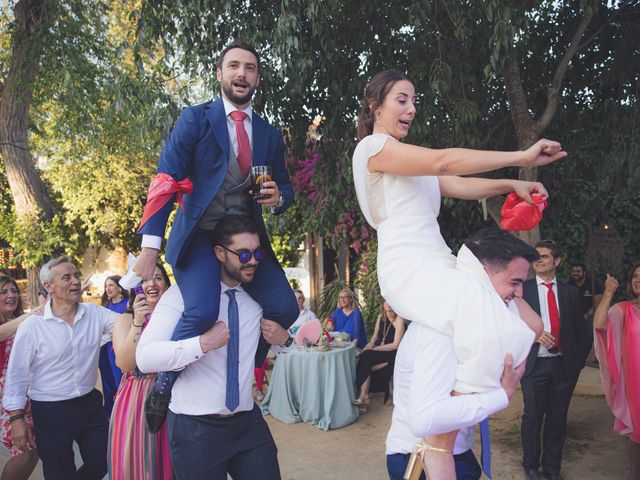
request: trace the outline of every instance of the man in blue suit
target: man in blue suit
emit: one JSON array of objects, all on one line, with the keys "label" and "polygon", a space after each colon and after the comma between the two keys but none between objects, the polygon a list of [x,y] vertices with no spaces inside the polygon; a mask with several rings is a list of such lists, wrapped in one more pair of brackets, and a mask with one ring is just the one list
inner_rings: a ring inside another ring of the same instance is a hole
[{"label": "man in blue suit", "polygon": [[[293,201],[293,192],[284,161],[284,141],[281,133],[253,112],[251,101],[259,82],[259,57],[253,46],[233,42],[221,52],[216,75],[221,85],[222,97],[214,101],[184,109],[159,158],[156,181],[174,191],[179,191],[177,183],[189,179],[193,185],[193,191],[183,196],[183,208],[178,209],[166,246],[166,261],[172,265],[175,277],[184,299],[185,310],[174,332],[172,340],[188,339],[203,334],[217,321],[220,295],[220,265],[213,252],[212,233],[215,226],[225,215],[241,215],[251,218],[258,224],[261,244],[267,247],[266,252],[227,252],[227,255],[237,255],[241,261],[248,255],[260,255],[260,264],[253,282],[246,290],[262,306],[264,318],[274,320],[286,329],[299,316],[295,297],[271,248],[262,217],[262,206],[269,207],[272,214],[281,214]],[[134,270],[143,278],[150,278],[153,274],[166,224],[176,198],[175,194],[164,205],[151,208],[150,194],[140,232],[143,236],[141,253]],[[180,372],[165,372],[160,374],[145,404],[145,416],[149,430],[153,432],[160,429],[166,415],[172,386]],[[272,181],[264,183],[261,199],[253,200],[249,193],[251,184],[249,170],[252,165],[266,165],[272,168]],[[256,365],[262,365],[269,347],[262,338],[256,353]]]}]

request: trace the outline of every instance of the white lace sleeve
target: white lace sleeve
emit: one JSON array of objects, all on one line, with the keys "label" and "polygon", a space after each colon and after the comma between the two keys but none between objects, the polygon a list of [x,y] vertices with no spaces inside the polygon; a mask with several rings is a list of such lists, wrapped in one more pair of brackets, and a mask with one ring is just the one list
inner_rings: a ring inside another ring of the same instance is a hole
[{"label": "white lace sleeve", "polygon": [[377,155],[383,148],[386,143],[391,137],[384,134],[373,134],[362,141],[366,141],[365,145],[365,149],[367,160],[367,173],[371,173],[368,168],[368,159],[373,156]]},{"label": "white lace sleeve", "polygon": [[357,146],[353,156],[353,172],[355,189],[360,207],[368,223],[374,228],[386,218],[386,213],[382,180],[383,174],[380,172],[371,173],[368,168],[368,162],[369,158],[378,154],[383,148],[387,140],[392,138],[384,134],[375,134],[364,138]]}]

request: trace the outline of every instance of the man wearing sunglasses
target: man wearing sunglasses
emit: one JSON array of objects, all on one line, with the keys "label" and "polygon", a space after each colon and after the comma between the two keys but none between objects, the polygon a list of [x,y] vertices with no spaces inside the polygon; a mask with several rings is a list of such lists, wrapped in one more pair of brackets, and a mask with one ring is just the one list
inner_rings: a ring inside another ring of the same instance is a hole
[{"label": "man wearing sunglasses", "polygon": [[153,313],[154,319],[143,332],[136,353],[137,366],[144,372],[184,370],[173,387],[167,422],[172,461],[177,478],[226,480],[229,473],[236,480],[266,479],[275,480],[280,478],[276,447],[267,425],[252,398],[253,360],[261,335],[268,343],[286,348],[292,343],[287,331],[275,322],[263,318],[263,310],[247,291],[251,287],[259,264],[266,254],[261,248],[258,227],[247,218],[240,216],[230,216],[220,221],[214,232],[214,253],[220,264],[220,313],[216,324],[200,336],[183,340],[171,341],[173,330],[181,317],[184,306],[179,286],[175,285],[165,292]]}]

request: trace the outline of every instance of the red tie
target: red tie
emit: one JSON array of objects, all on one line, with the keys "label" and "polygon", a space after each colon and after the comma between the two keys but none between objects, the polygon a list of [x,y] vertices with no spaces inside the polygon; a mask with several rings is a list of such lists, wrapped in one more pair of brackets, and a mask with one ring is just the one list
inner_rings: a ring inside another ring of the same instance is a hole
[{"label": "red tie", "polygon": [[252,163],[252,156],[251,147],[248,136],[243,123],[248,116],[245,112],[239,111],[234,111],[229,114],[234,121],[236,129],[236,134],[238,145],[238,153],[237,158],[240,171],[242,175],[246,177],[249,173]]},{"label": "red tie", "polygon": [[555,349],[560,350],[560,320],[558,308],[555,294],[553,290],[553,283],[543,283],[548,289],[547,296],[548,310],[550,321],[550,325],[551,335],[554,337],[556,346]]}]

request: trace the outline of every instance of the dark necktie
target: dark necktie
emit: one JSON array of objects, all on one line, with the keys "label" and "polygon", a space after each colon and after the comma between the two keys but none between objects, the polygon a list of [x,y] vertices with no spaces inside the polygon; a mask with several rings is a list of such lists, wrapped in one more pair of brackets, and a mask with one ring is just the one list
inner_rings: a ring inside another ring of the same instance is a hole
[{"label": "dark necktie", "polygon": [[543,283],[548,289],[547,296],[548,310],[550,321],[550,334],[554,337],[555,341],[555,348],[550,350],[557,351],[555,350],[560,350],[560,320],[558,308],[555,294],[553,290],[553,283]]},{"label": "dark necktie", "polygon": [[237,302],[235,297],[236,289],[229,289],[224,292],[229,297],[228,314],[228,319],[229,339],[227,345],[227,371],[226,394],[225,405],[232,412],[239,406],[239,382],[238,378],[239,354],[239,315]]},{"label": "dark necktie", "polygon": [[481,458],[482,468],[486,476],[491,479],[491,450],[488,417],[480,422],[481,446]]},{"label": "dark necktie", "polygon": [[248,116],[245,112],[239,111],[235,111],[228,114],[233,120],[235,124],[236,134],[238,146],[238,152],[237,159],[240,171],[244,177],[248,176],[252,163],[252,154],[250,142],[243,122]]}]

